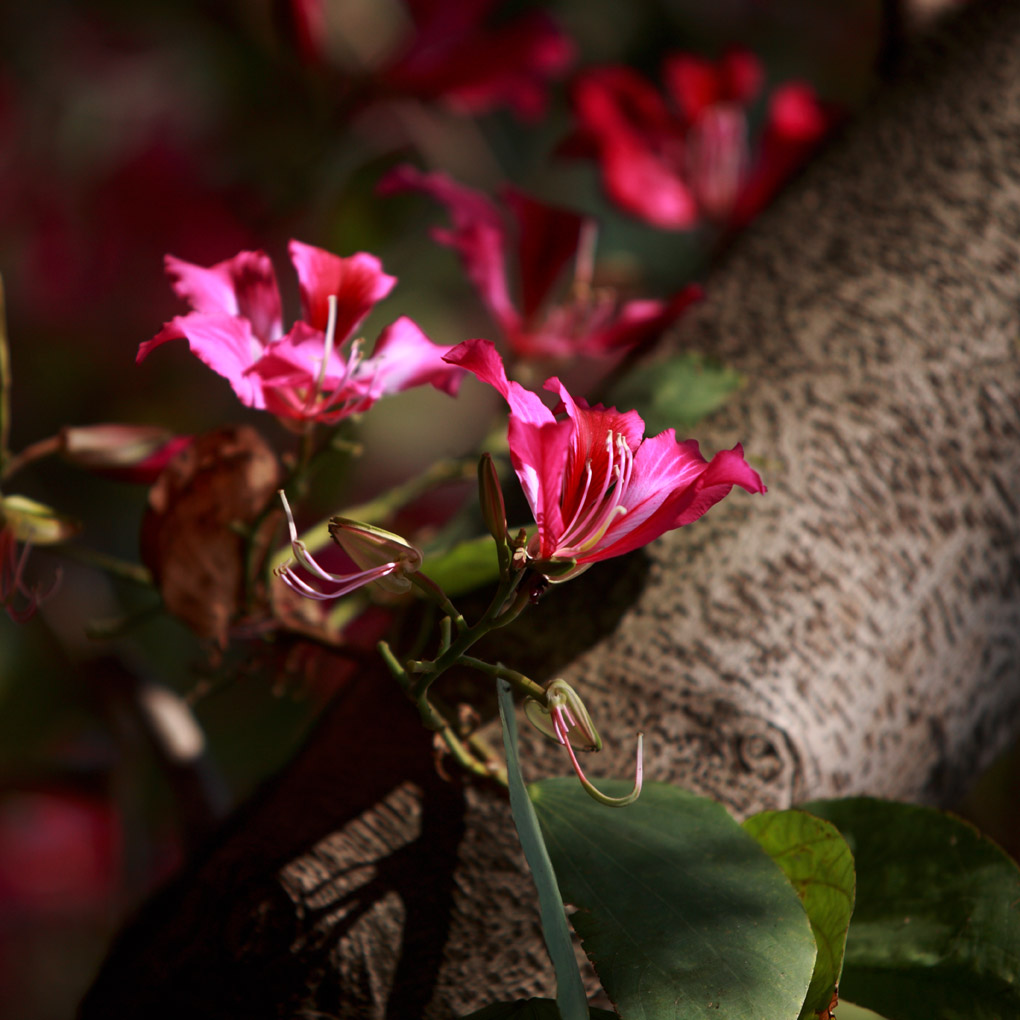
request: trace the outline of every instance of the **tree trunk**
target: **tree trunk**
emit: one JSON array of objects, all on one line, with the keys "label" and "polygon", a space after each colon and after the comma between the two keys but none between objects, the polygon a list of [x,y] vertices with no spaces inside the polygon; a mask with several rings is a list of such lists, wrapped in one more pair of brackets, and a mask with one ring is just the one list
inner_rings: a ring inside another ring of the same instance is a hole
[{"label": "tree trunk", "polygon": [[[748,385],[700,431],[718,448],[742,440],[770,486],[765,498],[735,493],[700,522],[656,542],[645,555],[601,567],[551,593],[525,619],[514,654],[546,664],[541,676],[563,675],[581,691],[609,746],[600,772],[629,772],[635,731],[645,730],[647,775],[710,793],[739,813],[813,797],[860,793],[939,801],[954,797],[1014,732],[1020,705],[1020,5],[1000,1],[971,10],[911,61],[893,85],[737,244],[707,286],[708,300],[682,327],[672,346],[707,350],[743,371]],[[81,1017],[448,1017],[500,998],[551,991],[533,895],[503,796],[494,787],[436,776],[427,736],[387,675],[362,675],[336,700],[297,761],[235,816],[204,853],[124,930],[83,1007]],[[524,761],[532,777],[566,771],[557,749],[525,734]]]}]

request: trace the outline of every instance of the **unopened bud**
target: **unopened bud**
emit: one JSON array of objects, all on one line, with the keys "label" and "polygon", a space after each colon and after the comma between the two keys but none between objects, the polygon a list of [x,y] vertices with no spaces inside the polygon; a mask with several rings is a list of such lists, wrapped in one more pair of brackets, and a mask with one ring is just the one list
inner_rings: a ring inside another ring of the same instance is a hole
[{"label": "unopened bud", "polygon": [[478,467],[479,498],[482,516],[488,531],[497,542],[505,543],[507,539],[507,526],[505,505],[498,473],[491,455],[487,452],[481,456]]},{"label": "unopened bud", "polygon": [[60,453],[64,458],[77,466],[122,480],[151,484],[173,456],[191,442],[191,436],[177,436],[162,427],[111,423],[86,426],[67,426],[60,431]]}]

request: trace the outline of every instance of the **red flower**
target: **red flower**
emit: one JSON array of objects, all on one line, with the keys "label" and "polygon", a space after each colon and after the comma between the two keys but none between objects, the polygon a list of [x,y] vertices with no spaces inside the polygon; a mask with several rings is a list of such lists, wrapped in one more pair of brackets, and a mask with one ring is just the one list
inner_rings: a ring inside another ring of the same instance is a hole
[{"label": "red flower", "polygon": [[272,265],[264,251],[246,252],[206,269],[167,255],[166,264],[177,294],[191,303],[192,313],[172,319],[153,339],[140,346],[137,361],[143,360],[154,348],[169,340],[186,338],[193,353],[230,382],[241,403],[287,418],[333,424],[346,417],[367,410],[382,396],[427,383],[453,394],[461,377],[440,359],[450,348],[432,344],[412,320],[402,316],[383,331],[371,356],[362,354],[362,340],[353,340],[344,354],[340,349],[353,335],[373,306],[390,292],[397,279],[384,273],[378,258],[362,252],[346,258],[292,240],[289,251],[298,276],[304,317],[283,335],[281,301]]},{"label": "red flower", "polygon": [[755,494],[766,491],[758,474],[745,462],[740,444],[706,462],[695,440],[678,442],[672,429],[645,439],[644,423],[636,411],[622,412],[575,401],[556,377],[547,380],[545,387],[558,395],[567,418],[561,421],[534,393],[507,379],[501,359],[489,340],[469,340],[455,347],[445,359],[467,369],[499,391],[510,405],[509,440],[511,460],[539,528],[528,549],[530,556],[542,560],[575,560],[576,568],[551,578],[559,581],[579,573],[595,562],[627,553],[680,526],[693,522],[729,493],[734,483]]},{"label": "red flower", "polygon": [[406,48],[389,65],[381,76],[388,87],[423,98],[440,98],[457,111],[473,115],[508,105],[520,118],[537,119],[546,109],[548,82],[562,75],[574,59],[574,44],[544,12],[532,12],[493,26],[487,23],[495,0],[406,0],[416,31]]},{"label": "red flower", "polygon": [[[632,69],[620,66],[598,67],[579,76],[572,99],[580,125],[579,143],[600,160],[607,194],[621,208],[659,227],[678,230],[692,227],[701,217],[730,222],[738,205],[741,219],[749,218],[750,203],[743,196],[753,192],[756,212],[796,165],[817,143],[829,126],[829,117],[823,113],[809,85],[795,82],[776,90],[763,137],[757,158],[752,158],[747,135],[747,109],[761,92],[763,72],[758,59],[746,51],[733,51],[716,63],[682,53],[668,58],[663,70],[666,98]],[[781,92],[792,87],[805,108],[793,119],[783,116]],[[796,161],[791,159],[794,149],[782,142],[796,139]]]},{"label": "red flower", "polygon": [[[504,193],[509,214],[480,193],[459,184],[440,172],[425,174],[407,165],[393,170],[380,184],[380,192],[387,194],[409,190],[421,191],[447,206],[453,228],[433,230],[433,239],[456,250],[466,273],[515,356],[530,357],[606,356],[660,335],[701,294],[700,287],[689,286],[667,301],[649,299],[621,301],[611,289],[591,286],[594,222],[566,209],[550,206],[510,188]],[[550,301],[551,291],[572,259],[575,263],[575,277],[569,297],[557,304]],[[520,286],[520,301],[516,304],[509,294],[507,260],[515,260]]]}]

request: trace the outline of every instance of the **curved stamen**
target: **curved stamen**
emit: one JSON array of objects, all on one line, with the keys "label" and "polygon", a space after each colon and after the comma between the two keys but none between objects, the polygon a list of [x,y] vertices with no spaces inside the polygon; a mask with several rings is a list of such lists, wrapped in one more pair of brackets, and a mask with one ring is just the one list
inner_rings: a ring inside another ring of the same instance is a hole
[{"label": "curved stamen", "polygon": [[643,733],[638,732],[636,771],[634,786],[630,793],[619,797],[612,797],[603,793],[586,777],[568,737],[569,726],[565,725],[564,711],[555,709],[552,713],[553,725],[556,731],[559,742],[566,747],[576,774],[584,789],[592,798],[605,805],[620,807],[633,803],[640,795],[643,783]]},{"label": "curved stamen", "polygon": [[[574,558],[589,551],[597,545],[617,518],[625,515],[628,510],[618,501],[630,483],[633,472],[633,453],[623,434],[609,431],[607,435],[606,442],[609,459],[600,497],[590,505],[588,512],[582,521],[577,522],[575,518],[561,536],[556,552],[557,556]],[[610,493],[618,498],[610,500]]]},{"label": "curved stamen", "polygon": [[[582,535],[588,530],[592,519],[603,506],[608,493],[615,479],[614,451],[613,432],[607,431],[605,440],[607,456],[607,464],[598,495],[588,501],[586,508],[583,501],[579,506],[578,513],[582,509],[587,508],[587,512],[580,522],[574,521],[569,529],[565,529],[560,539],[561,543],[569,542],[572,535]],[[588,495],[588,486],[585,485],[584,496]],[[591,471],[591,463],[589,458],[587,470]]]}]

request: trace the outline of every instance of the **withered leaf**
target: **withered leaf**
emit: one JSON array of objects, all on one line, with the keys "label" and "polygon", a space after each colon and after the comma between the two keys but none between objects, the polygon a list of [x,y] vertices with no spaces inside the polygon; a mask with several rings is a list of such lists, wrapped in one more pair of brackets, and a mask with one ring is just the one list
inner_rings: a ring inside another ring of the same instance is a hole
[{"label": "withered leaf", "polygon": [[167,610],[185,621],[200,637],[213,639],[224,647],[229,625],[241,607],[244,592],[246,533],[280,485],[280,466],[273,451],[253,428],[241,426],[222,428],[200,436],[170,462],[150,490],[148,508],[141,528],[141,556],[156,580]]}]

